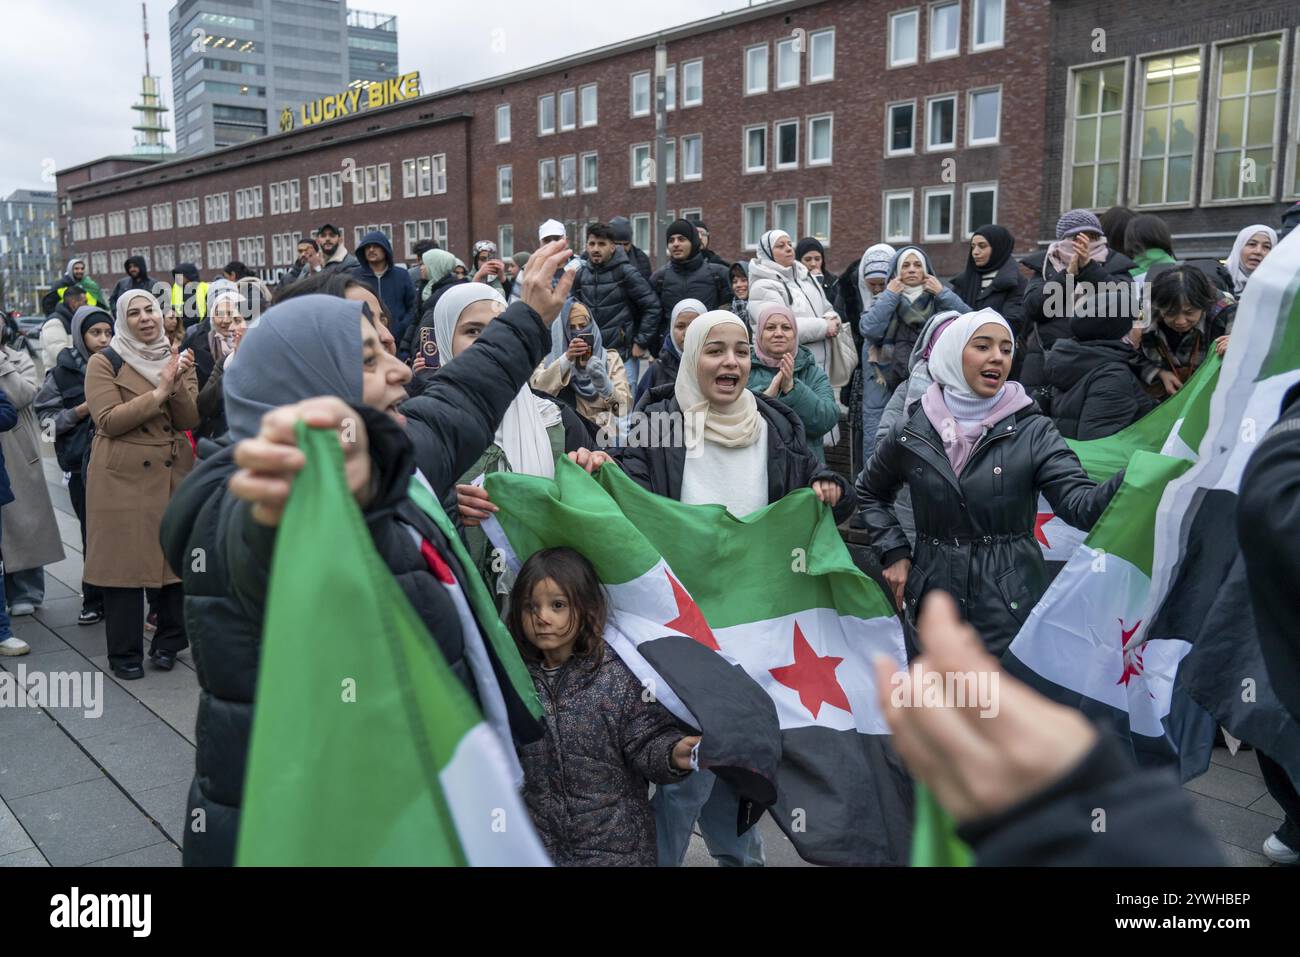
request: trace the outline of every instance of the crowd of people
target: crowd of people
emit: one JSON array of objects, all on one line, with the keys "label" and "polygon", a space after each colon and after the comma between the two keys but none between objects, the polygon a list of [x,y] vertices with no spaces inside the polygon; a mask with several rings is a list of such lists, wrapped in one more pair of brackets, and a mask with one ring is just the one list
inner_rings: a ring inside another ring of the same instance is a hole
[{"label": "crowd of people", "polygon": [[[33,614],[45,597],[43,567],[64,557],[40,458],[40,432],[48,434],[80,525],[85,557],[80,625],[104,622],[110,670],[122,681],[145,677],[145,631],[150,665],[168,671],[190,646],[202,692],[191,808],[205,811],[207,829],[185,835],[187,864],[233,862],[274,533],[302,459],[293,426],[361,423],[344,442],[346,476],[381,555],[459,679],[477,698],[494,663],[468,653],[482,627],[459,592],[468,575],[485,580],[548,709],[540,725],[513,696],[505,702],[536,828],[558,864],[680,864],[697,825],[720,864],[763,864],[759,830],[736,835],[738,795],[707,771],[693,770],[698,734],[641,696],[631,673],[603,643],[605,599],[588,561],[569,549],[539,551],[516,576],[499,569],[481,525],[497,508],[478,479],[500,470],[550,478],[566,456],[588,471],[617,467],[644,489],[687,504],[718,504],[742,518],[800,489],[810,489],[841,524],[865,531],[903,624],[909,653],[1003,654],[1050,582],[1034,533],[1039,493],[1074,527],[1091,529],[1124,477],[1094,482],[1064,440],[1112,436],[1179,391],[1211,353],[1228,349],[1238,299],[1279,235],[1266,223],[1241,229],[1225,261],[1179,261],[1163,221],[1121,209],[1065,212],[1047,249],[1017,257],[1013,232],[995,223],[975,230],[963,271],[943,280],[923,247],[874,244],[838,274],[817,239],[767,231],[751,258],[728,264],[710,245],[705,224],[684,219],[667,226],[662,267],[635,246],[626,216],[588,226],[576,256],[559,221],[541,224],[537,251],[503,258],[491,240],[475,242],[467,262],[432,242],[418,244],[416,266],[400,265],[384,232],[367,233],[352,253],[329,222],[298,244],[298,260],[272,287],[235,261],[207,281],[187,262],[159,281],[136,255],[107,295],[75,257],[46,297],[47,316],[35,348],[8,323],[0,357],[0,540],[8,614],[0,604],[0,655],[26,654],[10,618]],[[1300,797],[1276,795],[1289,817],[1266,851],[1277,861],[1300,860]],[[411,477],[445,505],[470,562],[411,500]],[[681,419],[681,443],[630,441],[626,427],[639,415]],[[852,475],[828,466],[828,449],[850,445],[863,466]],[[952,596],[956,618],[921,609],[937,590]],[[1090,759],[1115,779],[1131,772],[1109,752]],[[1081,731],[1076,759],[1102,747]],[[982,653],[950,636],[969,626]]]}]

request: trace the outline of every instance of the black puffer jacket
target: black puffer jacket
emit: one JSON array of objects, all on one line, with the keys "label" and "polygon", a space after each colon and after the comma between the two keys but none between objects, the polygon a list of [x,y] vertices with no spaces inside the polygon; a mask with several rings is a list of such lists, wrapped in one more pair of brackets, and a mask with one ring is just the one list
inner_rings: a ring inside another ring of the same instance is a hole
[{"label": "black puffer jacket", "polygon": [[[1089,531],[1122,481],[1122,472],[1100,487],[1088,477],[1052,422],[1033,404],[997,423],[975,446],[960,477],[954,474],[939,436],[918,401],[909,408],[908,417],[879,442],[857,482],[863,520],[883,568],[909,556],[913,563],[904,594],[907,617],[914,623],[924,593],[937,587],[948,591],[994,655],[1002,655],[1047,587],[1046,566],[1034,534],[1038,495],[1042,491],[1058,515],[1077,528]],[[905,483],[910,491],[916,526],[916,546],[914,555],[891,507],[896,493]]]},{"label": "black puffer jacket", "polygon": [[560,866],[656,866],[657,860],[655,821],[648,799],[648,782],[667,784],[681,781],[689,772],[677,772],[669,762],[674,747],[681,738],[696,732],[679,724],[659,702],[643,700],[643,685],[608,646],[594,672],[587,663],[570,659],[549,681],[538,664],[528,666],[545,712],[546,733],[542,740],[517,748],[525,776],[524,796],[535,826],[554,863]]},{"label": "black puffer jacket", "polygon": [[[754,394],[767,425],[768,457],[768,503],[774,503],[793,491],[808,487],[816,480],[835,481],[842,489],[841,499],[832,511],[836,521],[841,522],[854,512],[856,498],[853,487],[840,475],[825,466],[807,446],[802,422],[794,412],[782,403],[765,395]],[[684,443],[678,442],[658,447],[635,446],[611,449],[621,467],[638,485],[656,494],[680,501],[686,451]],[[647,404],[639,412],[649,417],[655,414],[681,416],[681,406],[673,396],[675,384],[671,383],[650,392]]]},{"label": "black puffer jacket", "polygon": [[651,334],[651,342],[656,352],[667,330],[667,321],[673,309],[680,301],[690,298],[698,299],[710,310],[729,308],[733,295],[729,268],[709,261],[700,252],[698,238],[696,234],[692,239],[691,255],[679,262],[671,259],[651,276],[650,283],[661,306],[661,323]]},{"label": "black puffer jacket", "polygon": [[[1017,260],[1012,256],[998,270],[990,285],[982,289],[974,302],[969,303],[972,311],[990,308],[1006,319],[1017,337],[1023,336],[1024,300],[1029,281],[1025,277]],[[953,277],[950,283],[955,282],[959,277]]]},{"label": "black puffer jacket", "polygon": [[[189,809],[205,811],[206,831],[185,831],[184,858],[186,865],[227,865],[233,862],[252,720],[266,591],[276,530],[252,522],[248,507],[228,494],[227,482],[234,469],[232,444],[205,442],[204,459],[171,500],[163,520],[161,538],[165,555],[175,568],[184,569],[185,617],[200,685],[195,778],[190,790]],[[452,669],[473,696],[474,689],[456,609],[443,586],[433,578],[406,526],[414,527],[439,553],[459,581],[476,572],[462,568],[435,524],[407,497],[413,463],[419,467],[440,499],[447,500],[458,477],[486,450],[505,411],[544,353],[550,338],[534,310],[519,302],[490,324],[474,347],[438,374],[423,394],[401,405],[408,424],[403,431],[388,417],[367,408],[357,408],[367,427],[372,459],[379,475],[379,491],[365,517],[377,550],[435,639]],[[506,683],[502,682],[513,728],[519,741],[535,740],[540,730]],[[207,561],[199,572],[191,558],[200,547]]]},{"label": "black puffer jacket", "polygon": [[1066,339],[1057,341],[1045,358],[1046,381],[1055,391],[1051,403],[1052,416],[1062,436],[1069,439],[1086,440],[1102,438],[1115,434],[1151,410],[1155,404],[1142,387],[1133,369],[1135,351],[1127,342],[1107,340],[1083,341]]},{"label": "black puffer jacket", "polygon": [[[1025,343],[1024,361],[1012,373],[1028,387],[1044,385],[1045,381],[1044,361],[1046,352],[1051,349],[1057,340],[1070,338],[1069,320],[1072,306],[1065,301],[1066,273],[1046,264],[1046,250],[1025,257],[1020,261],[1032,274],[1024,293],[1024,316],[1021,327],[1021,336]],[[1136,265],[1128,256],[1111,249],[1104,263],[1089,262],[1074,280],[1074,285],[1093,284],[1095,302],[1105,301],[1109,284],[1122,284],[1126,289],[1116,291],[1119,304],[1132,301],[1119,297],[1128,295],[1133,285],[1129,271]],[[1046,315],[1057,310],[1061,310],[1059,315]]]},{"label": "black puffer jacket", "polygon": [[662,325],[659,302],[649,284],[621,248],[615,247],[610,261],[597,265],[587,260],[579,270],[571,293],[575,299],[587,305],[600,329],[604,348],[617,350],[626,360],[633,343],[649,351],[651,334]]}]

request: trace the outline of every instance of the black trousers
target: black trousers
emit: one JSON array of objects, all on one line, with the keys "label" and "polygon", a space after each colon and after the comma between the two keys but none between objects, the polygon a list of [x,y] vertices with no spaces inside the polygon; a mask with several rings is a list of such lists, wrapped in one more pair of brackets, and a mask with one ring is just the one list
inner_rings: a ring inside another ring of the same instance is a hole
[{"label": "black trousers", "polygon": [[[83,546],[83,556],[85,556],[87,536],[86,505],[86,490],[83,472],[70,473],[68,488],[69,494],[74,511],[79,521]],[[102,591],[99,586],[86,582],[83,577],[82,587],[83,603],[83,610],[102,610],[104,604]]]},{"label": "black trousers", "polygon": [[[141,588],[102,587],[108,656],[111,667],[119,667],[141,664],[143,655],[144,604]],[[150,654],[165,652],[175,654],[188,646],[183,617],[183,587],[179,582],[157,590],[155,606],[158,614],[158,624],[150,646]]]},{"label": "black trousers", "polygon": [[1300,795],[1283,767],[1261,752],[1257,751],[1258,763],[1268,791],[1284,812],[1286,819],[1282,826],[1276,831],[1279,840],[1294,850],[1300,850]]}]

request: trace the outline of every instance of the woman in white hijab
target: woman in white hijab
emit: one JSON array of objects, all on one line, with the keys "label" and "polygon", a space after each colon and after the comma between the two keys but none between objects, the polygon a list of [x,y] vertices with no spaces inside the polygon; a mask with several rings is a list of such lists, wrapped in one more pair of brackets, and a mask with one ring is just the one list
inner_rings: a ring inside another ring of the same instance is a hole
[{"label": "woman in white hijab", "polygon": [[[864,524],[881,561],[885,581],[907,624],[909,641],[924,594],[935,587],[949,592],[993,655],[1002,655],[1048,585],[1044,560],[1035,536],[1038,496],[1041,491],[1059,516],[1078,529],[1090,530],[1124,477],[1122,472],[1100,486],[1090,479],[1050,418],[1043,414],[1017,382],[1007,382],[1014,352],[1013,333],[1007,321],[990,308],[957,316],[933,343],[927,364],[933,383],[878,444],[857,483]],[[914,550],[908,543],[894,509],[895,495],[904,484],[910,491],[916,529]]]},{"label": "woman in white hijab", "polygon": [[142,678],[143,589],[160,589],[155,605],[159,618],[150,653],[151,660],[160,670],[172,670],[176,654],[188,645],[182,614],[183,593],[178,575],[165,561],[159,539],[163,512],[195,462],[186,431],[200,424],[196,405],[197,385],[192,350],[178,353],[165,336],[161,306],[150,292],[133,288],[117,299],[115,333],[108,347],[88,359],[84,393],[95,428],[88,467],[86,496],[87,534],[84,579],[103,588],[109,666],[119,679]]},{"label": "woman in white hijab", "polygon": [[1250,277],[1262,261],[1278,243],[1277,233],[1272,227],[1261,224],[1244,227],[1237,235],[1226,264],[1227,274],[1231,285],[1227,290],[1239,299]]},{"label": "woman in white hijab", "polygon": [[[754,316],[761,305],[767,302],[788,306],[796,318],[799,342],[807,347],[822,370],[827,373],[832,341],[842,330],[841,320],[827,299],[820,282],[796,259],[794,243],[786,232],[776,229],[765,233],[760,239],[756,256],[749,265],[749,316]],[[831,381],[837,387],[846,383]]]},{"label": "woman in white hijab", "polygon": [[[683,441],[658,441],[614,450],[618,465],[642,488],[684,503],[725,507],[730,514],[741,519],[799,489],[811,487],[821,502],[831,506],[838,522],[851,514],[853,494],[846,481],[820,463],[806,445],[802,423],[790,409],[776,400],[746,389],[752,362],[747,325],[730,311],[714,310],[697,317],[687,328],[673,397],[648,404],[643,411],[650,423],[681,422]],[[756,828],[737,838],[738,797],[732,789],[708,771],[699,771],[683,783],[658,786],[652,804],[655,811],[660,866],[680,866],[697,819],[712,854],[721,861],[748,866],[763,864],[762,841]]]}]

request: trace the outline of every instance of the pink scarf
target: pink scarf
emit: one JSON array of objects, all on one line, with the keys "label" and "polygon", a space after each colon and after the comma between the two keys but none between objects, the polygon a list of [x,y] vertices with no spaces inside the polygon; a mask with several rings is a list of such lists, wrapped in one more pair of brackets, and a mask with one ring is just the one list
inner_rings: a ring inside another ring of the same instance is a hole
[{"label": "pink scarf", "polygon": [[[987,431],[1004,418],[1032,404],[1032,400],[1019,382],[1007,382],[986,411],[987,402],[967,403],[973,408],[979,408],[981,419],[961,424],[950,407],[941,384],[933,382],[922,397],[922,406],[929,421],[941,438],[945,452],[955,475],[960,476],[976,443]],[[962,405],[961,401],[953,396],[953,404]]]}]

